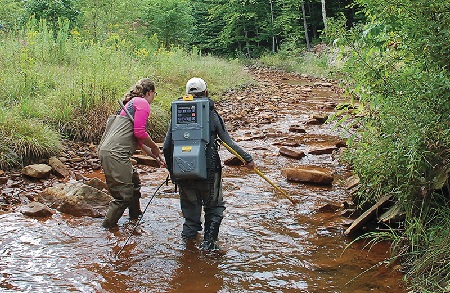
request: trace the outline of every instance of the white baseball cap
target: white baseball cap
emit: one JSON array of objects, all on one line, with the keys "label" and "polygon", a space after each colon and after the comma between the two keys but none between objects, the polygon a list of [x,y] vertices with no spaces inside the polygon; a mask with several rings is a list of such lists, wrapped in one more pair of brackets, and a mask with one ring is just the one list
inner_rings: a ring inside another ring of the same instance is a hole
[{"label": "white baseball cap", "polygon": [[189,80],[186,85],[186,94],[194,94],[202,92],[206,90],[207,89],[207,85],[205,81],[203,79],[194,77]]}]

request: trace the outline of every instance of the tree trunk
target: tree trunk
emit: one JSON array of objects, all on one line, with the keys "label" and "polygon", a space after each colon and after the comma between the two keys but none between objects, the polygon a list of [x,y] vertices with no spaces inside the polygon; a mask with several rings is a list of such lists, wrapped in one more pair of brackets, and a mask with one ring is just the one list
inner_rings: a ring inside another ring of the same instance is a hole
[{"label": "tree trunk", "polygon": [[247,58],[251,58],[250,49],[250,43],[248,39],[248,33],[246,29],[244,29],[246,44]]},{"label": "tree trunk", "polygon": [[324,30],[326,33],[327,27],[326,11],[326,9],[325,0],[321,0],[322,6],[322,15],[324,26]]},{"label": "tree trunk", "polygon": [[273,8],[273,4],[272,0],[270,0],[271,17],[272,31],[272,52],[275,52],[275,44],[274,27],[274,17]]},{"label": "tree trunk", "polygon": [[305,38],[308,52],[311,49],[310,46],[308,31],[308,27],[306,19],[305,3],[303,1],[301,6],[302,8],[302,10],[303,18],[305,34]]}]

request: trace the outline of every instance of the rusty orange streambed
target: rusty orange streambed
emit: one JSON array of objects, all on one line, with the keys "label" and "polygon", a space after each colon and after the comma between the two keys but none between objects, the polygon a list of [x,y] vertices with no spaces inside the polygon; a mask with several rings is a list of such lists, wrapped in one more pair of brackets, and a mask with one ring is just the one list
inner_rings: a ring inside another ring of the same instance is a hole
[{"label": "rusty orange streambed", "polygon": [[[389,243],[380,243],[368,250],[361,241],[345,247],[353,240],[343,235],[345,219],[337,212],[323,212],[318,209],[327,204],[339,205],[350,197],[343,183],[350,174],[347,168],[337,160],[335,154],[309,155],[308,150],[333,144],[341,138],[342,129],[336,128],[334,122],[320,125],[307,124],[310,114],[317,111],[330,115],[334,105],[342,101],[333,87],[314,85],[314,81],[304,80],[297,82],[290,77],[282,77],[272,72],[255,72],[255,78],[262,83],[224,102],[217,103],[217,107],[224,117],[233,137],[253,155],[260,170],[300,203],[293,206],[289,200],[276,198],[274,188],[256,174],[239,167],[224,167],[224,195],[227,207],[219,236],[220,251],[208,252],[197,250],[201,240],[186,244],[181,238],[182,219],[177,196],[172,185],[164,186],[152,201],[135,233],[117,259],[116,254],[123,245],[133,227],[124,215],[120,221],[119,229],[111,232],[100,227],[102,219],[85,217],[77,218],[58,213],[49,218],[41,220],[26,217],[19,213],[12,212],[0,214],[0,287],[2,292],[276,292],[404,292],[402,276],[397,267],[384,261],[390,254]],[[281,172],[282,168],[311,165],[329,168],[334,174],[334,183],[329,186],[308,185],[286,181]],[[166,170],[141,168],[143,208],[167,175]],[[286,145],[308,153],[302,160],[295,160],[279,155],[279,145]],[[293,133],[288,130],[293,125],[305,126],[306,133]],[[231,157],[226,149],[220,149],[222,160]]]}]

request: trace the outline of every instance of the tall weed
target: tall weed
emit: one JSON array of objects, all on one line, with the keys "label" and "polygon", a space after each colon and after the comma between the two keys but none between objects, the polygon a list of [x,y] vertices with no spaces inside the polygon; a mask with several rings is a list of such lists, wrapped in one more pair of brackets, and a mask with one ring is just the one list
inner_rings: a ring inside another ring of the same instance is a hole
[{"label": "tall weed", "polygon": [[[119,110],[118,102],[137,80],[144,77],[151,77],[155,82],[158,95],[152,105],[152,113],[149,122],[149,132],[158,142],[164,138],[168,123],[170,103],[184,94],[186,81],[193,76],[199,76],[207,81],[211,94],[220,99],[221,91],[251,82],[251,78],[238,63],[229,62],[210,56],[203,56],[195,49],[188,53],[178,48],[170,50],[157,49],[155,37],[139,42],[143,47],[137,47],[128,40],[122,39],[114,33],[102,43],[81,38],[76,29],[69,31],[67,23],[59,22],[59,30],[55,33],[49,29],[44,21],[39,22],[32,20],[18,35],[0,35],[3,46],[0,49],[0,105],[8,115],[16,117],[11,123],[3,125],[6,137],[4,149],[17,149],[16,156],[10,155],[0,158],[8,162],[7,166],[24,164],[23,158],[28,156],[32,158],[49,155],[44,151],[40,152],[35,148],[40,144],[27,143],[31,141],[41,142],[46,147],[44,134],[50,137],[60,136],[97,143],[100,139],[107,116]],[[37,121],[45,131],[29,132],[22,128],[18,131],[10,131],[18,121],[25,121],[24,125]],[[22,138],[23,147],[13,146],[13,134]],[[60,144],[54,144],[56,148],[49,148],[53,154]],[[53,129],[54,133],[50,136],[47,132]],[[29,151],[30,145],[34,151]]]},{"label": "tall weed", "polygon": [[[397,245],[395,253],[406,261],[409,271],[407,276],[414,292],[443,292],[449,289],[448,284],[450,269],[447,258],[450,248],[447,244],[449,232],[447,228],[450,218],[447,207],[449,198],[448,189],[442,189],[448,179],[450,167],[450,140],[449,136],[450,116],[450,94],[448,90],[450,83],[450,72],[438,62],[433,62],[426,49],[417,46],[423,39],[416,43],[415,39],[424,31],[423,23],[416,21],[429,14],[416,11],[413,18],[409,18],[404,15],[388,14],[398,6],[385,4],[381,8],[375,1],[368,4],[369,11],[373,13],[379,9],[380,14],[373,17],[371,23],[353,29],[345,35],[336,36],[337,43],[342,46],[343,59],[347,61],[343,69],[345,81],[348,85],[348,94],[365,106],[365,111],[360,119],[361,128],[350,141],[349,148],[345,156],[361,179],[358,195],[361,202],[374,202],[380,197],[391,194],[406,213],[402,245]],[[417,6],[406,4],[402,9],[403,14],[423,8],[428,11],[422,4]],[[414,30],[403,30],[404,26]],[[441,42],[438,38],[432,42]]]},{"label": "tall weed", "polygon": [[0,168],[8,168],[17,166],[19,164],[23,165],[40,158],[47,157],[60,154],[62,147],[59,134],[48,125],[44,124],[43,121],[36,119],[24,119],[19,115],[13,111],[9,111],[0,107],[0,137]]}]

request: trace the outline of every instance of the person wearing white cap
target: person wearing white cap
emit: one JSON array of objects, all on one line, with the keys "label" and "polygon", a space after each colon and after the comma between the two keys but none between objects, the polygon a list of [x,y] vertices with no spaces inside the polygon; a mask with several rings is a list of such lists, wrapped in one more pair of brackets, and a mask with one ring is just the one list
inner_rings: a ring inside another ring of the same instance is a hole
[{"label": "person wearing white cap", "polygon": [[206,82],[203,79],[195,77],[189,80],[186,84],[186,94],[192,94],[198,96],[203,96],[207,97],[208,95]]},{"label": "person wearing white cap", "polygon": [[[176,180],[175,182],[179,187],[180,201],[182,213],[185,221],[183,225],[182,234],[184,240],[196,239],[198,232],[202,231],[201,213],[203,207],[204,215],[204,229],[203,231],[204,237],[199,249],[208,250],[218,249],[217,243],[220,225],[222,221],[225,208],[222,191],[222,167],[218,151],[218,146],[216,140],[218,138],[224,142],[237,152],[246,162],[245,166],[250,169],[254,169],[255,165],[252,156],[245,151],[233,141],[228,132],[222,118],[212,106],[210,124],[211,139],[206,148],[213,151],[206,152],[207,168],[213,172],[208,172],[209,179],[202,179]],[[202,78],[194,77],[189,80],[186,84],[186,94],[191,95],[195,98],[208,98],[208,91],[206,82]],[[170,163],[173,161],[172,126],[172,120],[164,142],[163,152],[166,159],[167,167],[172,176],[173,167]]]}]

